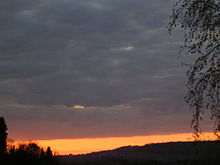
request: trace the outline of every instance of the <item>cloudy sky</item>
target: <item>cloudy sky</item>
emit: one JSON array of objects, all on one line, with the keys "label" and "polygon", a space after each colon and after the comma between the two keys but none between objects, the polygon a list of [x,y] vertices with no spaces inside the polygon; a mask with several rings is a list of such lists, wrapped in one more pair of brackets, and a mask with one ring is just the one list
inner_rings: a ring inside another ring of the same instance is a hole
[{"label": "cloudy sky", "polygon": [[181,63],[187,61],[187,57],[177,54],[183,38],[180,32],[169,35],[166,27],[168,23],[173,0],[33,0],[11,0],[0,2],[0,115],[5,117],[8,124],[10,136],[19,140],[73,138],[135,136],[172,133],[191,132],[190,124],[191,114],[183,99],[186,92],[185,81],[185,68],[181,67]]}]

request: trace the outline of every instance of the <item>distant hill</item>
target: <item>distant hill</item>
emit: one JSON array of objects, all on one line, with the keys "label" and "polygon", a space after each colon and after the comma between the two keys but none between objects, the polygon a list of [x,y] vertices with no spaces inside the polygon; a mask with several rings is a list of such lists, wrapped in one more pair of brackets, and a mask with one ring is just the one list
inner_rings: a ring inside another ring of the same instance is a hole
[{"label": "distant hill", "polygon": [[[171,162],[177,162],[189,160],[203,160],[203,159],[207,160],[214,159],[220,157],[220,141],[207,141],[203,142],[177,142],[165,143],[153,144],[149,144],[142,146],[128,146],[122,147],[112,150],[97,152],[92,153],[83,155],[71,155],[59,156],[60,159],[67,162],[73,162],[76,164],[99,164],[97,162],[105,162],[117,160],[130,161],[157,161],[166,163]],[[119,162],[115,164],[120,164]]]}]

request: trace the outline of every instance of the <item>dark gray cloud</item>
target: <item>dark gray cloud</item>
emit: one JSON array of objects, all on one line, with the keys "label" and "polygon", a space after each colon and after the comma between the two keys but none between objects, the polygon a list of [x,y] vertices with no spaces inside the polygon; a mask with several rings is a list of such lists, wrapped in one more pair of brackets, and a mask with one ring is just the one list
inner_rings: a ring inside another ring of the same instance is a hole
[{"label": "dark gray cloud", "polygon": [[[17,139],[39,139],[62,138],[98,137],[106,137],[144,135],[156,134],[171,133],[182,132],[182,130],[186,131],[190,130],[186,123],[189,122],[190,115],[185,114],[181,108],[182,113],[177,113],[171,112],[167,113],[162,111],[156,107],[141,108],[133,105],[120,105],[109,107],[87,107],[84,109],[79,109],[56,105],[48,107],[49,106],[17,105],[11,105],[9,106],[0,107],[5,111],[6,118],[8,118],[12,121],[9,124],[11,135],[17,137]],[[42,109],[40,114],[37,109]],[[28,122],[30,127],[26,126]],[[144,112],[145,108],[147,112]]]},{"label": "dark gray cloud", "polygon": [[[170,36],[166,28],[171,9],[171,2],[167,0],[84,0],[37,0],[33,2],[26,0],[0,2],[0,115],[7,116],[11,135],[17,138],[24,139],[93,137],[114,136],[126,136],[189,131],[190,113],[184,105],[183,100],[185,91],[184,80],[185,70],[180,65],[185,59],[177,54],[181,39],[181,34]],[[81,105],[87,107],[84,109],[73,109],[74,105]]]}]

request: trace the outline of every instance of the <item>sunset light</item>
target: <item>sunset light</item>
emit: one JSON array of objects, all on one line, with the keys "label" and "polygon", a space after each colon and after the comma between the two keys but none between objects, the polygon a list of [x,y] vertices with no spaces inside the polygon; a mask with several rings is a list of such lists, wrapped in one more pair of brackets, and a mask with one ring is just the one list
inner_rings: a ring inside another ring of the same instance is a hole
[{"label": "sunset light", "polygon": [[[68,139],[46,140],[42,140],[38,141],[39,144],[43,146],[51,146],[57,153],[58,154],[83,154],[100,151],[105,150],[109,150],[124,146],[130,146],[128,145],[134,146],[138,145],[139,146],[147,144],[156,143],[170,142],[187,141],[192,141],[194,140],[193,135],[192,133],[185,133],[181,134],[177,134],[159,135],[144,136],[124,137],[120,137],[98,138],[92,138],[72,139]],[[217,138],[212,134],[214,133],[204,133],[200,136],[202,140],[213,140]]]},{"label": "sunset light", "polygon": [[71,107],[74,109],[85,109],[85,106],[80,105],[76,105]]}]

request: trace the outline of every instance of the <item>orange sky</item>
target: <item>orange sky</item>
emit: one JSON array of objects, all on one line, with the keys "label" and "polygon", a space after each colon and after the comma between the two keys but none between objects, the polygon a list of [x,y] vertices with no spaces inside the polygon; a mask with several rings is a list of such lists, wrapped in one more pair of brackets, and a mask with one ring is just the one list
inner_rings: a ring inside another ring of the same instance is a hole
[{"label": "orange sky", "polygon": [[[46,140],[42,140],[36,141],[42,146],[50,146],[56,153],[57,154],[81,154],[93,152],[97,151],[114,149],[122,146],[135,145],[143,145],[151,143],[171,142],[172,141],[190,141],[194,140],[192,136],[192,133],[182,133],[184,134],[180,134],[158,135],[144,136],[124,137],[120,137],[98,138],[92,138],[72,139],[68,139]],[[209,140],[213,140],[214,138],[213,133],[204,133],[201,137],[204,141],[204,139]]]}]

